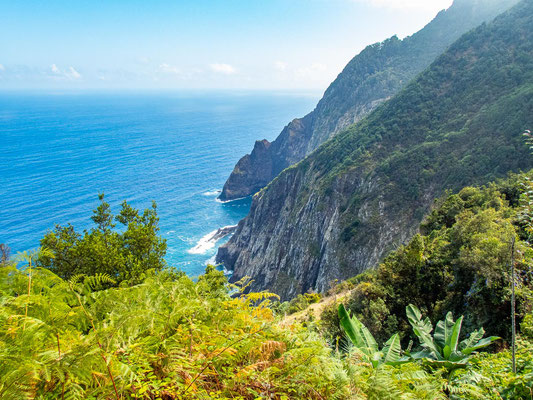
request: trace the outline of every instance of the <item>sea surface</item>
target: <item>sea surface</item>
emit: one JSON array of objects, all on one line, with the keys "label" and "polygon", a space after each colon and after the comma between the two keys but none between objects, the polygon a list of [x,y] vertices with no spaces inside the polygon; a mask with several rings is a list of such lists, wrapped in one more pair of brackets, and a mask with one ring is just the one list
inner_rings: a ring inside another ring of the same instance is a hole
[{"label": "sea surface", "polygon": [[209,236],[220,227],[235,225],[249,210],[250,198],[223,204],[215,199],[240,156],[251,152],[255,139],[274,139],[289,121],[312,110],[320,94],[249,92],[216,92],[76,93],[0,93],[0,242],[10,245],[12,253],[38,247],[40,238],[57,224],[73,224],[77,230],[90,229],[92,211],[98,204],[98,193],[103,193],[116,213],[123,199],[140,209],[150,207],[153,199],[157,202],[161,233],[168,243],[167,262],[194,277],[201,273],[224,239],[215,243]]}]

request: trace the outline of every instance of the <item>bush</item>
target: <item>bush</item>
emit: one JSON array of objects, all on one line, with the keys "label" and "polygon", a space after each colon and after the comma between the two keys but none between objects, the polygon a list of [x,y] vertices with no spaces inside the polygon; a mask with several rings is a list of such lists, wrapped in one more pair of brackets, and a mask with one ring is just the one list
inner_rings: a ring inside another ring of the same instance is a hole
[{"label": "bush", "polygon": [[524,318],[521,324],[521,334],[526,338],[530,340],[533,340],[533,314],[529,314],[524,317]]},{"label": "bush", "polygon": [[[348,398],[347,377],[340,360],[336,358],[318,336],[301,327],[283,328],[274,318],[270,309],[269,293],[238,293],[239,287],[228,286],[222,273],[211,267],[195,282],[183,275],[176,276],[165,272],[154,274],[139,285],[95,291],[111,281],[110,276],[76,277],[67,282],[46,269],[39,268],[32,272],[31,294],[27,295],[29,271],[8,266],[0,270],[0,399],[104,399],[206,399],[254,399],[262,397],[281,399],[299,398],[303,399]],[[229,290],[238,292],[231,298]]]},{"label": "bush", "polygon": [[318,303],[321,299],[321,295],[317,293],[304,293],[306,294],[301,294],[294,298],[288,303],[287,312],[288,314],[292,314],[301,311],[305,310],[310,304]]},{"label": "bush", "polygon": [[[149,270],[160,271],[165,267],[166,241],[159,236],[159,230],[156,203],[141,213],[124,201],[119,214],[115,216],[111,213],[109,205],[103,194],[99,195],[100,204],[94,212],[91,218],[96,226],[90,230],[82,233],[76,232],[72,225],[62,226],[56,226],[54,230],[47,233],[41,241],[41,246],[50,250],[51,256],[42,256],[37,261],[38,266],[48,268],[63,279],[69,279],[78,274],[92,275],[97,274],[107,274],[113,277],[116,283],[135,284],[142,282]],[[116,222],[122,225],[123,229],[115,230]]]}]

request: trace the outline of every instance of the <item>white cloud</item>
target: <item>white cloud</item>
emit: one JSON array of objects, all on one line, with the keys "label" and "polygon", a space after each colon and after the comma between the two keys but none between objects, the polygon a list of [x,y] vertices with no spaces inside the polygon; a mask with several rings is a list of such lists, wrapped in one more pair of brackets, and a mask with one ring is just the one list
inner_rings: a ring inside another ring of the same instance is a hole
[{"label": "white cloud", "polygon": [[82,77],[80,73],[73,67],[71,66],[66,70],[64,71],[58,68],[56,64],[52,64],[50,67],[51,72],[54,74],[54,78],[57,79],[77,80],[81,78]]},{"label": "white cloud", "polygon": [[229,75],[234,74],[238,71],[232,66],[228,64],[219,63],[215,63],[210,65],[211,70],[215,72],[224,74]]},{"label": "white cloud", "polygon": [[0,64],[0,71],[5,71],[5,68],[3,64]]},{"label": "white cloud", "polygon": [[319,63],[314,63],[309,66],[297,69],[295,72],[297,78],[305,80],[321,80],[330,75],[327,72],[328,69],[326,65]]},{"label": "white cloud", "polygon": [[445,9],[452,5],[453,0],[351,0],[356,2],[369,4],[373,6],[378,7],[394,9],[415,9],[436,10]]},{"label": "white cloud", "polygon": [[72,79],[79,79],[81,78],[81,74],[77,71],[71,66],[70,66],[68,70],[65,74],[66,77]]},{"label": "white cloud", "polygon": [[276,61],[274,64],[275,69],[279,71],[286,71],[288,66],[289,65],[285,62],[281,61]]},{"label": "white cloud", "polygon": [[177,67],[164,63],[159,65],[159,69],[161,72],[173,74],[180,74],[181,72]]}]

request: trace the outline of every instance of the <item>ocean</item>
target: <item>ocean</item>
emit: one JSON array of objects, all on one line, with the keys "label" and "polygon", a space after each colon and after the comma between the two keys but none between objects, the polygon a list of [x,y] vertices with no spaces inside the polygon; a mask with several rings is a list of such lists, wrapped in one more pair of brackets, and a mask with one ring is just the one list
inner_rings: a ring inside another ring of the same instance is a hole
[{"label": "ocean", "polygon": [[219,228],[237,224],[249,211],[250,199],[224,203],[217,201],[217,195],[239,158],[250,152],[256,139],[274,139],[289,121],[312,110],[320,94],[249,92],[192,92],[182,93],[160,92],[132,93],[6,93],[0,94],[0,242],[9,245],[13,253],[38,247],[40,238],[57,224],[64,225],[70,223],[79,231],[92,227],[91,212],[98,204],[98,194],[103,192],[113,211],[118,212],[121,201],[126,200],[139,209],[149,208],[153,199],[157,202],[161,234],[168,241],[167,262],[194,277],[202,273],[207,262],[213,259],[217,248],[226,238],[214,243],[211,235]]}]

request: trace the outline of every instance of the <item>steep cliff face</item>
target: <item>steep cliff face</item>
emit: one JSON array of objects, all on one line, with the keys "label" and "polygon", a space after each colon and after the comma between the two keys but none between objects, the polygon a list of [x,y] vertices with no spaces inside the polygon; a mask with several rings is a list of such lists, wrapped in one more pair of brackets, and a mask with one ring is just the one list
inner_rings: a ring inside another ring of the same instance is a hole
[{"label": "steep cliff face", "polygon": [[[272,144],[266,140],[256,142],[252,153],[241,158],[236,165],[230,178],[224,186],[223,191],[225,195],[220,197],[222,200],[231,199],[236,199],[246,197],[251,193],[255,193],[270,182],[272,178],[272,158],[269,150]],[[256,165],[261,165],[263,168],[255,168]]]},{"label": "steep cliff face", "polygon": [[533,1],[526,0],[488,25],[483,25],[462,37],[400,93],[361,121],[335,136],[302,161],[284,171],[254,197],[250,213],[239,225],[233,237],[219,251],[217,260],[234,271],[233,280],[248,275],[254,279],[253,290],[268,289],[278,293],[285,299],[311,289],[321,291],[327,288],[332,280],[348,278],[374,265],[392,249],[410,238],[436,198],[448,189],[457,190],[467,185],[487,183],[512,171],[532,168],[531,158],[520,134],[523,129],[533,126],[533,23]]},{"label": "steep cliff face", "polygon": [[328,139],[365,116],[404,87],[407,83],[425,68],[452,43],[464,33],[485,21],[490,20],[517,2],[519,0],[456,0],[449,9],[438,14],[436,18],[419,32],[403,40],[393,37],[383,42],[369,46],[353,59],[349,63],[327,90],[314,111],[303,118],[293,120],[270,146],[266,140],[262,141],[263,146],[256,145],[251,154],[243,157],[238,163],[225,184],[220,196],[220,200],[230,200],[251,195],[266,185],[284,169],[301,160]]}]

